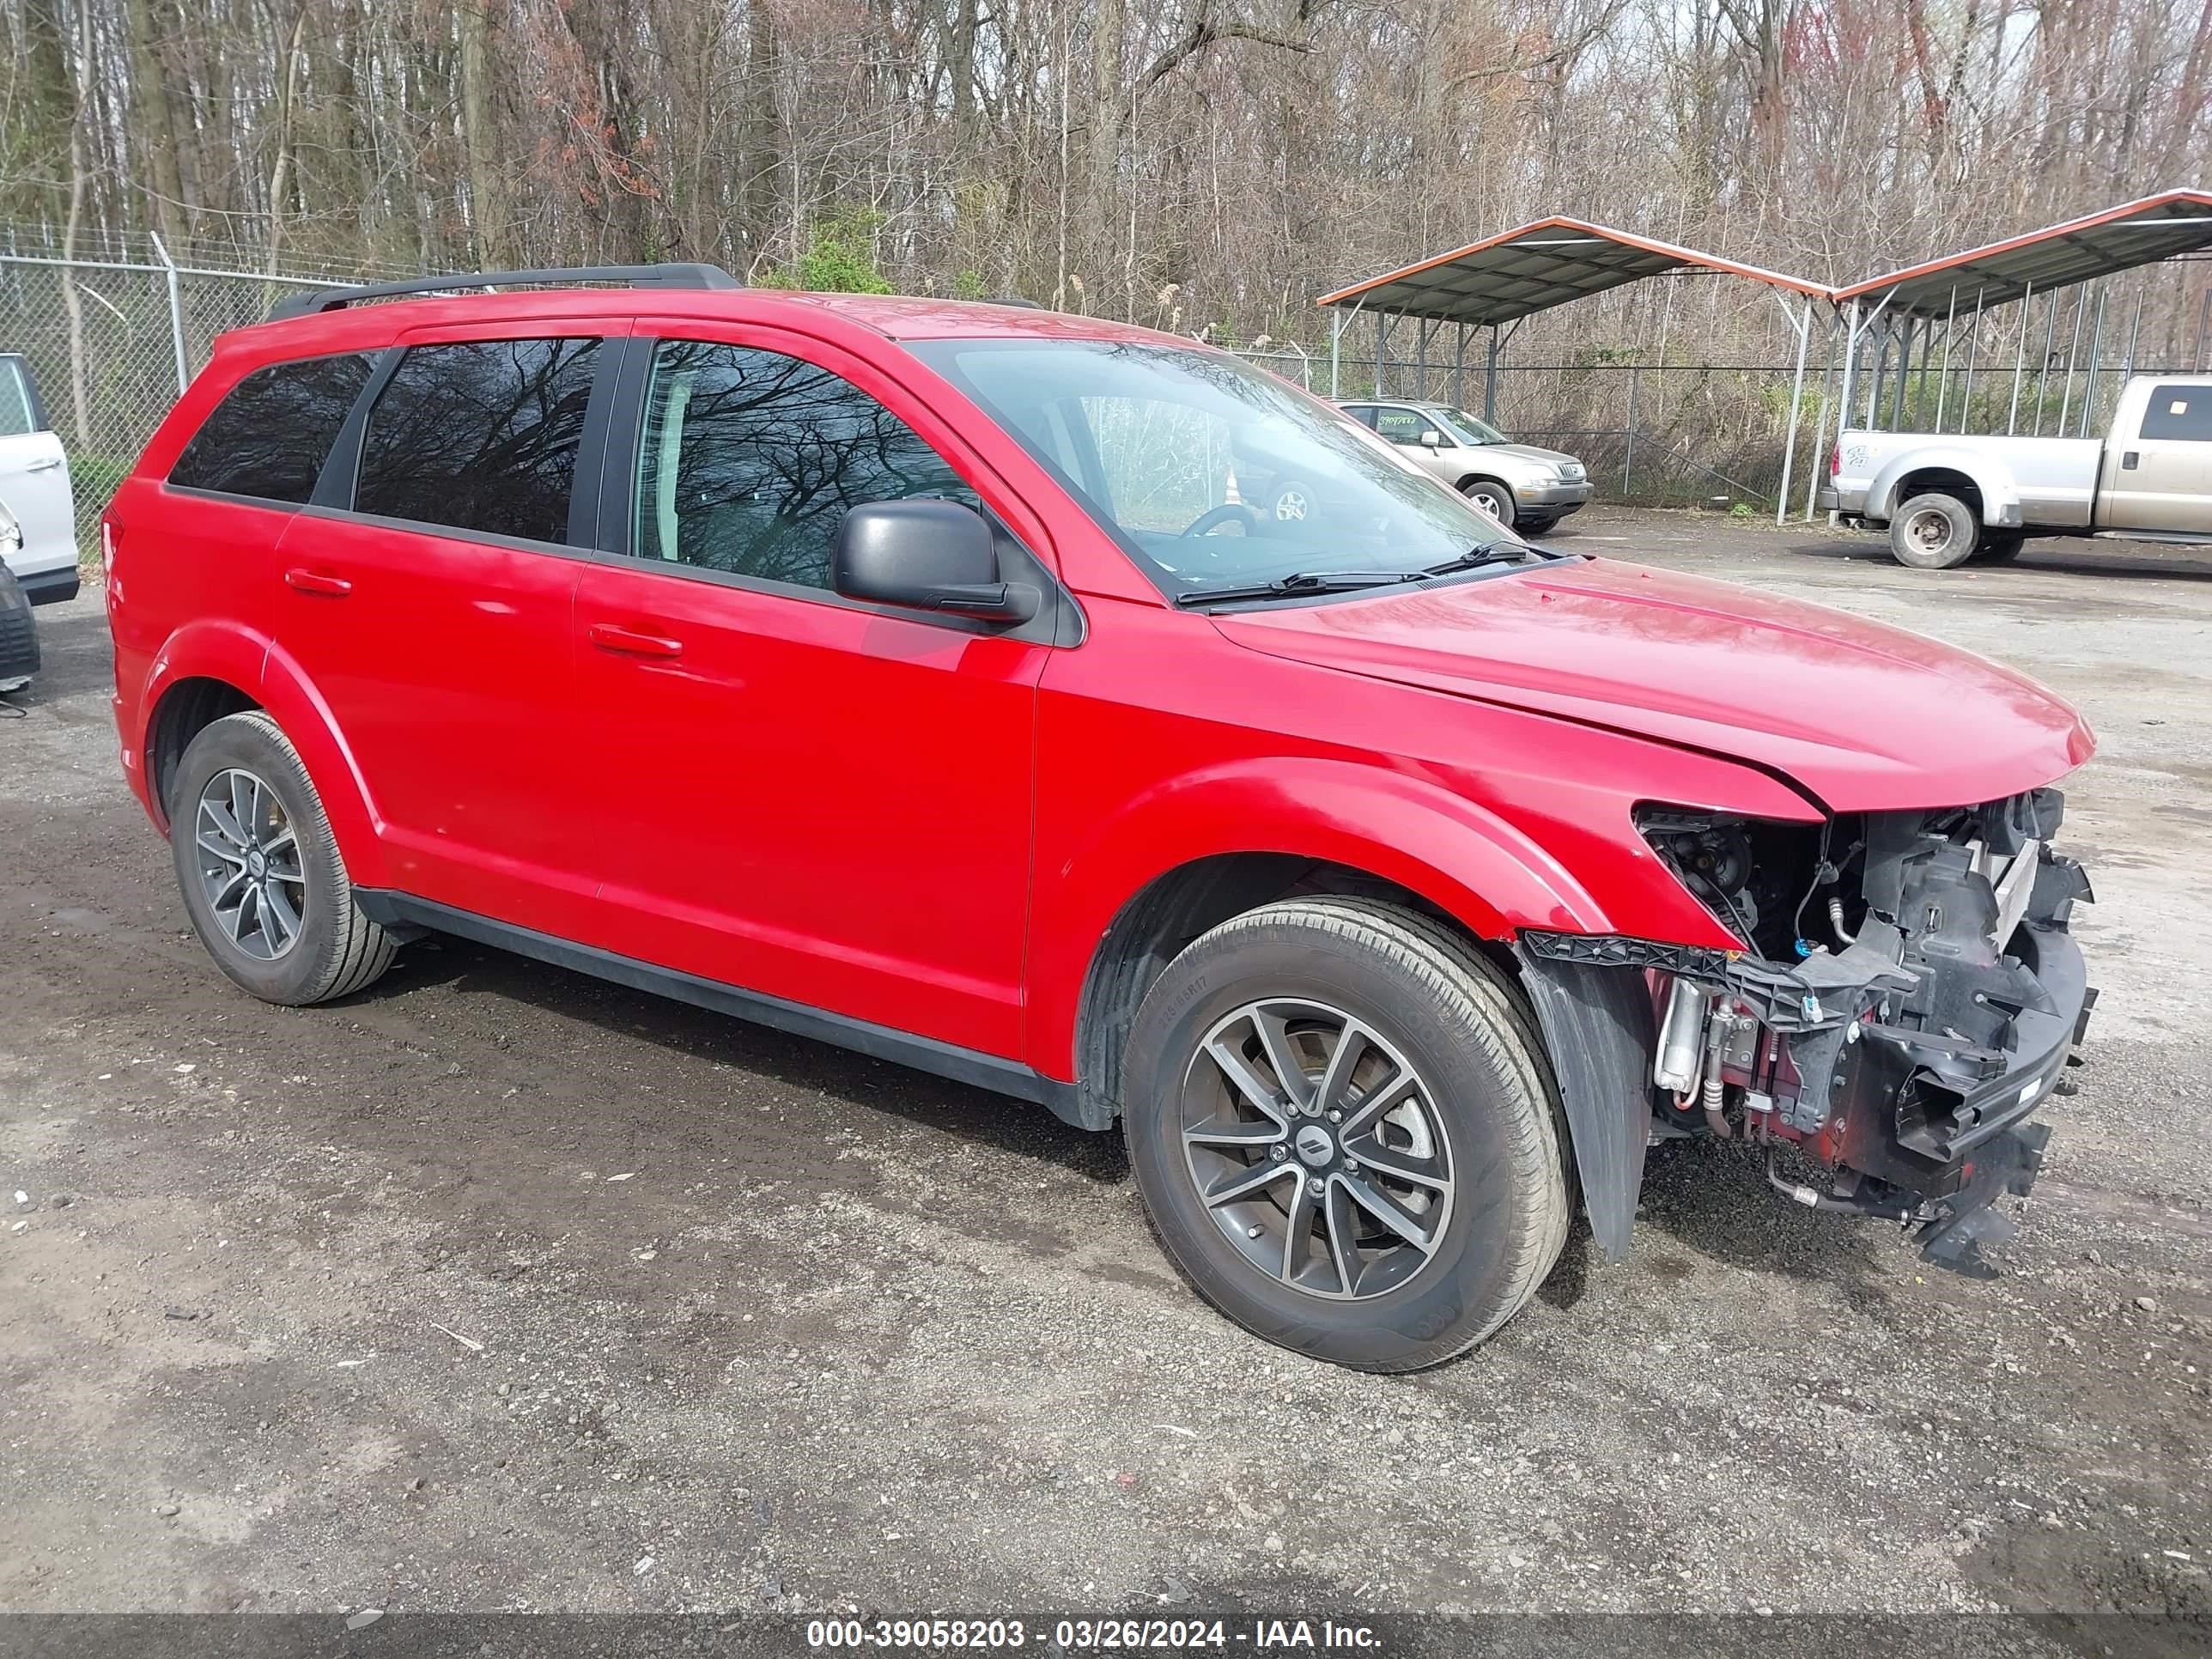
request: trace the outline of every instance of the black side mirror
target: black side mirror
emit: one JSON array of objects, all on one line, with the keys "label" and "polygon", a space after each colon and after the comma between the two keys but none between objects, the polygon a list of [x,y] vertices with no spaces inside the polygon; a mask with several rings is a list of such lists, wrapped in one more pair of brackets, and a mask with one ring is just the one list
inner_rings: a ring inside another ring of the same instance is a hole
[{"label": "black side mirror", "polygon": [[1008,621],[1026,621],[1038,613],[1043,597],[1035,586],[1001,580],[992,528],[981,515],[964,505],[939,499],[919,498],[861,504],[848,510],[840,525],[834,548],[834,589],[845,597],[877,603]]}]

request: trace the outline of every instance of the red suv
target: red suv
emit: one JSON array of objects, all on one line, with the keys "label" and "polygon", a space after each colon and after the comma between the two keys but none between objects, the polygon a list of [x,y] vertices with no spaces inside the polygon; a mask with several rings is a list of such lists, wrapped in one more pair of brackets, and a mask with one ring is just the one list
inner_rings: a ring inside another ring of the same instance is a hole
[{"label": "red suv", "polygon": [[[1501,1326],[1552,1269],[1578,1203],[1607,1255],[1626,1250],[1647,1144],[1684,1133],[1760,1142],[1775,1186],[1815,1207],[1919,1224],[1930,1253],[1969,1266],[1998,1221],[1987,1201],[2033,1176],[2040,1136],[2021,1121],[2063,1076],[2093,997],[2067,924],[2083,874],[2054,851],[2061,778],[2093,750],[2085,723],[2036,684],[1974,656],[1839,614],[1632,564],[1527,548],[1325,403],[1193,341],[1020,307],[748,291],[708,267],[443,277],[308,297],[223,340],[118,492],[105,521],[123,767],[173,853],[190,919],[222,970],[257,997],[297,1005],[360,993],[422,931],[457,934],[1039,1102],[1075,1125],[1122,1132],[1159,1240],[1203,1297],[1267,1340],[1353,1367],[1405,1370],[1458,1353]],[[1297,480],[1308,512],[1280,521],[1243,503],[1261,480]]]}]

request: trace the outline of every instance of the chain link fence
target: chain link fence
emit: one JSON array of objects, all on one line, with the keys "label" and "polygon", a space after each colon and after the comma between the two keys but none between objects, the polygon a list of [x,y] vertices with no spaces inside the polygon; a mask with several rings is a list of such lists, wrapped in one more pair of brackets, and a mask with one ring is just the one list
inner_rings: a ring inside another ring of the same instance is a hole
[{"label": "chain link fence", "polygon": [[69,459],[80,560],[96,558],[98,520],[121,481],[185,385],[208,361],[217,334],[264,319],[278,298],[301,287],[337,285],[327,275],[238,271],[170,263],[159,246],[101,249],[115,258],[72,258],[13,240],[0,251],[0,349],[26,356],[52,428],[61,436]]}]

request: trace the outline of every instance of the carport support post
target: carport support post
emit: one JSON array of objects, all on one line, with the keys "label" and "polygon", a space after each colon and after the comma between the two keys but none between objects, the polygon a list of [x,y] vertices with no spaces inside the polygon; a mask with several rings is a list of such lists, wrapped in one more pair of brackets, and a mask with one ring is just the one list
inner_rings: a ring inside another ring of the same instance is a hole
[{"label": "carport support post", "polygon": [[1463,409],[1465,404],[1464,381],[1466,362],[1467,325],[1463,323],[1455,325],[1455,345],[1454,374],[1454,409]]},{"label": "carport support post", "polygon": [[1373,394],[1378,401],[1384,397],[1384,357],[1386,343],[1387,326],[1385,313],[1378,310],[1376,320],[1375,378]]},{"label": "carport support post", "polygon": [[2062,391],[2062,410],[2054,435],[2063,438],[2071,409],[2071,387],[2075,362],[2078,357],[2081,328],[2084,319],[2086,293],[2077,289],[2074,321]]},{"label": "carport support post", "polygon": [[1975,296],[1972,333],[1970,340],[1965,385],[1962,392],[1960,434],[1966,434],[1972,424],[1972,397],[1978,354],[1979,336],[1985,317],[1984,301],[1984,288],[1978,287]]},{"label": "carport support post", "polygon": [[[1812,302],[1809,297],[1804,301],[1801,314],[1792,319],[1798,337],[1787,434],[1782,472],[1777,495],[1776,524],[1784,524],[1798,432],[1807,355],[1812,314]],[[1789,315],[1789,303],[1782,301],[1786,319]]]},{"label": "carport support post", "polygon": [[171,326],[172,343],[179,396],[188,390],[191,378],[185,340],[178,270],[158,234],[149,233],[152,245],[164,269]]},{"label": "carport support post", "polygon": [[[1826,426],[1834,386],[1836,337],[1840,319],[1831,311],[1824,334],[1824,362],[1820,395],[1808,474],[1804,522],[1813,523],[1817,511],[1818,481],[1820,472],[1818,458],[1827,432]],[[1809,313],[1812,301],[1807,302]]]},{"label": "carport support post", "polygon": [[2093,413],[2099,369],[2107,289],[2100,283],[2098,295],[2098,303],[2078,435],[2086,437]]},{"label": "carport support post", "polygon": [[1498,325],[1491,325],[1486,382],[1485,421],[1494,426],[1497,416],[1497,380],[1500,346]]},{"label": "carport support post", "polygon": [[1838,438],[1849,422],[1854,388],[1854,377],[1856,347],[1861,331],[1862,304],[1855,298],[1851,303],[1846,321],[1845,341],[1838,407]]},{"label": "carport support post", "polygon": [[1917,320],[1908,315],[1905,321],[1900,338],[1899,356],[1895,372],[1896,384],[1892,403],[1893,408],[1891,424],[1893,430],[1902,430],[1905,409],[1905,392]]},{"label": "carport support post", "polygon": [[1425,400],[1428,392],[1427,383],[1429,345],[1435,325],[1430,319],[1417,319],[1416,398]]},{"label": "carport support post", "polygon": [[1948,404],[1948,387],[1951,369],[1951,356],[1954,331],[1955,325],[1957,289],[1954,283],[1951,288],[1943,338],[1942,368],[1939,380],[1938,404],[1934,424],[1934,431],[1940,434],[1943,430],[1943,421]]},{"label": "carport support post", "polygon": [[2047,368],[2055,337],[2055,321],[2060,301],[2058,294],[2054,291],[2046,296],[2046,331],[2037,379],[2037,399],[2034,410],[2034,436],[2040,437],[2045,396],[2047,392]]},{"label": "carport support post", "polygon": [[1625,441],[1621,493],[1624,503],[1629,495],[1634,450],[1640,373],[1640,361],[1632,366],[1625,428]]}]

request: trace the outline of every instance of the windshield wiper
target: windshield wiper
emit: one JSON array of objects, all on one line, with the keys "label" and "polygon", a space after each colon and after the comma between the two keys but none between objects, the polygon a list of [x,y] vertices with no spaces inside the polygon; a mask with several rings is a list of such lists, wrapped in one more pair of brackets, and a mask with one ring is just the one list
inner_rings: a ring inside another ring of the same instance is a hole
[{"label": "windshield wiper", "polygon": [[1175,603],[1182,606],[1304,596],[1325,592],[1352,591],[1419,580],[1424,573],[1352,572],[1294,573],[1266,583],[1211,588],[1177,595]]},{"label": "windshield wiper", "polygon": [[1517,562],[1532,550],[1522,545],[1486,542],[1475,543],[1465,552],[1450,559],[1425,568],[1419,574],[1422,576],[1439,576],[1476,568],[1487,564],[1504,562]]}]

